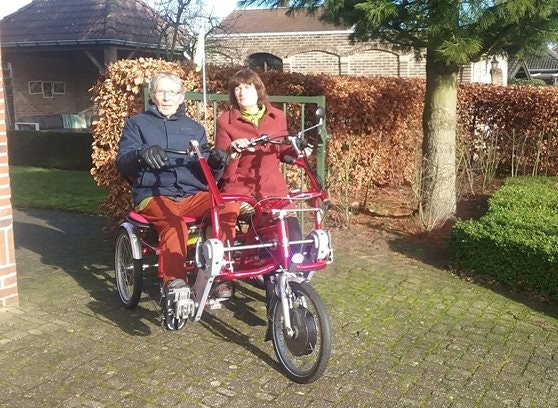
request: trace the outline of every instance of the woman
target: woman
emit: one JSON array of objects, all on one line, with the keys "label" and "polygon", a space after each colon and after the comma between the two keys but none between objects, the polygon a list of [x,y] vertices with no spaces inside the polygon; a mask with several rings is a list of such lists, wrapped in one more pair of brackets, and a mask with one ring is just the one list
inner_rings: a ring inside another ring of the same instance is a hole
[{"label": "woman", "polygon": [[[227,193],[249,195],[258,200],[288,195],[288,187],[284,177],[280,170],[280,162],[283,156],[294,153],[289,146],[274,144],[264,146],[250,147],[250,139],[266,134],[272,138],[288,135],[286,118],[282,110],[274,107],[269,102],[265,87],[259,75],[252,70],[246,68],[235,73],[230,80],[228,86],[231,108],[217,118],[216,147],[229,152],[231,158],[221,180],[222,192]],[[240,203],[230,202],[221,213],[221,222],[228,225],[222,230],[226,235],[225,240],[234,241],[234,228],[240,209]]]},{"label": "woman", "polygon": [[[288,195],[288,187],[280,168],[281,159],[286,155],[296,155],[289,146],[276,144],[259,145],[255,147],[250,147],[250,139],[266,134],[272,138],[288,135],[286,118],[283,111],[270,105],[265,86],[257,73],[247,68],[235,73],[229,81],[228,89],[231,106],[230,110],[220,115],[216,125],[216,147],[227,151],[231,157],[221,180],[222,193],[249,195],[259,200]],[[240,202],[228,202],[220,212],[220,218],[223,228],[223,242],[234,243],[236,222],[240,211]],[[272,293],[271,288],[266,288],[266,299],[268,303]],[[229,284],[229,292],[233,289]],[[264,210],[266,202],[262,203]]]}]

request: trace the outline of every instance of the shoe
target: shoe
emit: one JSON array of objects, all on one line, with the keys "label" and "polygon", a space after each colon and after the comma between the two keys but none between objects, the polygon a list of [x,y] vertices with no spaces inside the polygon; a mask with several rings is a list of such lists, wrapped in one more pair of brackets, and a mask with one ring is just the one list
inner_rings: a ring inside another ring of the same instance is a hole
[{"label": "shoe", "polygon": [[214,286],[211,293],[211,297],[217,299],[229,299],[233,296],[234,292],[234,286],[232,281],[226,281],[218,283]]},{"label": "shoe", "polygon": [[175,279],[164,283],[162,290],[162,296],[161,300],[163,307],[163,326],[172,331],[181,330],[184,326],[187,319],[180,319],[175,316],[175,290],[183,288],[187,286],[184,280],[180,279]]}]

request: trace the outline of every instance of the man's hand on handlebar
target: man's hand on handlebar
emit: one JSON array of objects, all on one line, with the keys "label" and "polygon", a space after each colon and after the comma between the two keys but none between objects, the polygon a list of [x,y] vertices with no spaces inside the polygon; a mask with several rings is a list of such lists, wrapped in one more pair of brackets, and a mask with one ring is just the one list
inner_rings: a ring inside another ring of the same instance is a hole
[{"label": "man's hand on handlebar", "polygon": [[144,164],[153,169],[158,170],[164,167],[168,164],[168,159],[167,155],[165,151],[161,146],[157,145],[153,145],[151,146],[146,146],[138,151],[138,159],[140,163]]},{"label": "man's hand on handlebar", "polygon": [[211,150],[210,154],[207,160],[208,165],[214,170],[219,170],[226,166],[230,160],[230,156],[225,150],[218,148],[214,148],[216,149]]}]

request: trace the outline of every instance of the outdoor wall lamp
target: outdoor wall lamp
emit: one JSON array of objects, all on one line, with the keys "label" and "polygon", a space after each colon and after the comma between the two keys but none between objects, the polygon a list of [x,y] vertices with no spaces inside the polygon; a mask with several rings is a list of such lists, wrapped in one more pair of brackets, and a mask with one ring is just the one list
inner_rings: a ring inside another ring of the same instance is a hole
[{"label": "outdoor wall lamp", "polygon": [[496,71],[494,70],[498,69],[498,61],[494,55],[490,63],[491,67],[491,71]]}]

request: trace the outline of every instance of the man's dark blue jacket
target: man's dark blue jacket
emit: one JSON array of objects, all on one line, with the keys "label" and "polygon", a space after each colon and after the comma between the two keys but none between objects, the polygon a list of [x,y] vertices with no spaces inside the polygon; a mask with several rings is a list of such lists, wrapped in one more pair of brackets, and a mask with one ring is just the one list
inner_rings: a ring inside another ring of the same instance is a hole
[{"label": "man's dark blue jacket", "polygon": [[[144,146],[159,145],[165,149],[182,150],[189,150],[191,140],[197,140],[200,146],[207,145],[207,140],[205,130],[201,125],[185,115],[184,104],[180,105],[176,113],[168,118],[159,113],[156,106],[152,104],[147,111],[131,117],[126,121],[123,129],[116,161],[117,170],[132,181],[134,205],[138,205],[144,198],[155,196],[167,196],[178,199],[203,191],[207,191],[207,185],[196,156],[182,155],[168,153],[169,161],[168,165],[159,170],[152,169],[140,161],[139,152]],[[223,170],[211,170],[217,180],[222,176]]]}]

